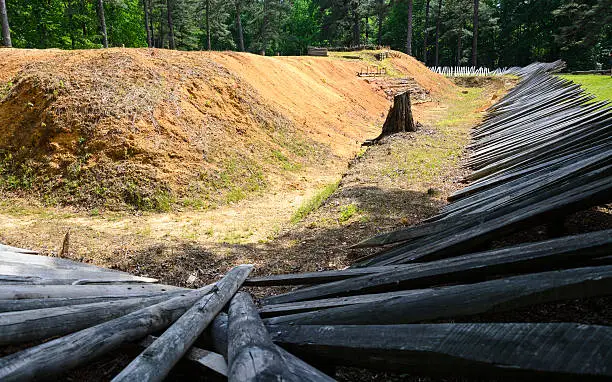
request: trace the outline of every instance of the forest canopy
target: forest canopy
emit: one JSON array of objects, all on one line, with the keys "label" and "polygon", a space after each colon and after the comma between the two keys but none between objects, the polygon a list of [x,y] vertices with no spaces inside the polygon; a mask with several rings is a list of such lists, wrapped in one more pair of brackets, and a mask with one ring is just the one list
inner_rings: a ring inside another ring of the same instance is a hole
[{"label": "forest canopy", "polygon": [[339,46],[382,45],[406,52],[431,65],[481,65],[490,67],[523,66],[535,61],[549,61],[561,58],[573,69],[596,67],[598,63],[608,65],[608,56],[612,46],[612,0],[291,0],[0,0],[0,8],[7,7],[3,18],[11,28],[2,28],[4,45],[20,48],[43,48],[84,49],[108,46],[153,47],[186,50],[236,50],[271,55],[305,55],[308,46]]}]

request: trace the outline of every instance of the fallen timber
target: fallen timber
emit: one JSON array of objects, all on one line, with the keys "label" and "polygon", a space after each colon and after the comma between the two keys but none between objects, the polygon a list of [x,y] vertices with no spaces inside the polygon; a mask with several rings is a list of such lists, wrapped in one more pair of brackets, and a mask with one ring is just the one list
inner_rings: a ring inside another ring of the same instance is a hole
[{"label": "fallen timber", "polygon": [[266,319],[267,324],[383,324],[399,324],[472,315],[496,311],[506,311],[537,304],[581,298],[612,295],[612,266],[600,266],[522,275],[471,284],[456,285],[429,289],[413,295],[400,295],[384,300],[325,309],[270,318]]},{"label": "fallen timber", "polygon": [[483,324],[461,323],[455,324],[380,325],[373,326],[329,325],[272,325],[267,328],[275,341],[297,355],[316,355],[343,365],[404,372],[408,370],[425,375],[515,376],[525,375],[551,378],[568,377],[612,377],[612,364],[608,362],[612,355],[612,347],[606,346],[602,349],[601,344],[609,344],[612,340],[612,328],[608,326],[599,326],[568,323],[509,323]]},{"label": "fallen timber", "polygon": [[[362,241],[362,246],[393,246],[345,270],[246,278],[251,267],[241,266],[230,271],[222,280],[198,290],[159,285],[156,280],[61,259],[35,255],[33,251],[5,246],[0,247],[0,342],[4,344],[48,341],[0,358],[0,380],[23,380],[53,377],[131,342],[145,349],[115,380],[162,380],[181,358],[202,366],[198,371],[226,375],[231,380],[283,379],[287,380],[330,381],[334,368],[342,365],[424,375],[589,379],[611,378],[612,327],[579,323],[468,323],[475,315],[506,312],[547,303],[612,295],[612,229],[569,236],[558,235],[546,240],[491,249],[484,246],[492,240],[506,238],[509,233],[538,224],[557,224],[569,213],[609,202],[612,179],[612,111],[606,103],[597,103],[577,86],[547,74],[564,66],[559,62],[506,70],[521,77],[520,84],[490,108],[473,135],[472,154],[467,165],[473,172],[465,189],[456,193],[439,214],[416,226]],[[247,293],[238,291],[241,286],[307,285],[301,289],[264,299],[258,310]]]},{"label": "fallen timber", "polygon": [[[456,282],[467,283],[485,280],[494,276],[536,272],[554,269],[570,268],[587,264],[588,260],[596,258],[612,252],[612,230],[607,230],[533,243],[529,243],[480,253],[471,254],[430,262],[403,266],[385,270],[374,274],[358,275],[350,279],[299,289],[293,292],[272,296],[263,301],[267,304],[274,304],[334,297],[398,290],[421,288]],[[372,267],[379,270],[387,267]]]}]

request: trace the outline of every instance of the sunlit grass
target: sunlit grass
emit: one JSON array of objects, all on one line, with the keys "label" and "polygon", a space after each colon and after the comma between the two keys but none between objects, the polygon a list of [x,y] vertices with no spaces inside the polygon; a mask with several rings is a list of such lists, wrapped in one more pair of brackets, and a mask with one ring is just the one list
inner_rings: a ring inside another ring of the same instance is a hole
[{"label": "sunlit grass", "polygon": [[339,182],[335,182],[330,184],[329,184],[319,191],[312,197],[304,202],[293,215],[291,219],[291,223],[297,223],[305,218],[307,215],[316,210],[322,205],[325,200],[331,196],[338,187]]},{"label": "sunlit grass", "polygon": [[581,85],[586,91],[596,96],[598,101],[605,100],[612,100],[612,77],[609,75],[586,74],[584,75],[559,75],[559,77],[570,80]]}]

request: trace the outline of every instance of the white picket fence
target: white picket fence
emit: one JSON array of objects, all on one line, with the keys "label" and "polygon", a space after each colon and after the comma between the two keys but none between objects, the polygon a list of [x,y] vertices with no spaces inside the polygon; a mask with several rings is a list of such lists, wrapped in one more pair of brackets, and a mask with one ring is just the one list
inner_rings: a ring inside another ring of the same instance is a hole
[{"label": "white picket fence", "polygon": [[467,67],[460,66],[450,67],[429,67],[429,69],[436,73],[438,73],[448,77],[456,77],[479,76],[496,76],[505,74],[507,68],[491,70],[485,67],[481,67],[477,68],[475,66]]}]

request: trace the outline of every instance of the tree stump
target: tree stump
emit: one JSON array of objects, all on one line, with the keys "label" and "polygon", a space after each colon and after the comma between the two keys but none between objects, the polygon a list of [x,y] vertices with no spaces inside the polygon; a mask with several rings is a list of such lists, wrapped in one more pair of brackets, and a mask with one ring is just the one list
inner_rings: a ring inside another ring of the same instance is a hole
[{"label": "tree stump", "polygon": [[408,91],[395,95],[394,104],[390,109],[382,129],[382,133],[378,137],[373,140],[366,141],[363,145],[369,145],[377,142],[385,136],[400,132],[413,132],[417,130],[412,115],[410,97]]}]

